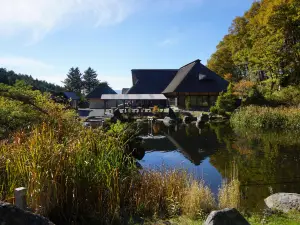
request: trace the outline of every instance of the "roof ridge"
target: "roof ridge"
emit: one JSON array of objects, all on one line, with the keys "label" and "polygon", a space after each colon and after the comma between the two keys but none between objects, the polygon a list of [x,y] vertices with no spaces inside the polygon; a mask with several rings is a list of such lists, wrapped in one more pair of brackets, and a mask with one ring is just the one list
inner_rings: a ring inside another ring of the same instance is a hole
[{"label": "roof ridge", "polygon": [[[185,65],[180,68],[173,79],[165,89],[163,92],[164,93],[170,92],[171,87],[173,86],[174,91],[186,77],[195,66],[198,63],[200,63],[200,61],[199,59]],[[188,70],[183,73],[182,72],[189,66],[191,66]]]},{"label": "roof ridge", "polygon": [[202,62],[200,61],[202,60],[199,59],[195,60],[179,68],[179,71],[182,67],[183,68],[193,63]]}]

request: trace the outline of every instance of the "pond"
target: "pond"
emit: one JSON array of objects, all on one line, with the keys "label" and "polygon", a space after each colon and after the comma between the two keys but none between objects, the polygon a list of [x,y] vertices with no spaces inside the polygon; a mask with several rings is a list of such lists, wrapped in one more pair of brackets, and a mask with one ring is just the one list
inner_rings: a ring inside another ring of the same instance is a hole
[{"label": "pond", "polygon": [[167,127],[162,123],[154,123],[150,122],[142,125],[142,135],[145,139],[143,144],[147,154],[139,162],[144,169],[160,169],[164,167],[168,169],[184,169],[196,178],[204,180],[216,195],[223,179],[230,179],[234,172],[241,183],[241,207],[246,211],[259,212],[264,209],[264,199],[273,193],[282,192],[293,192],[300,193],[300,142],[298,134],[279,132],[267,132],[262,133],[245,131],[241,132],[233,131],[229,125],[225,124],[209,124],[198,129],[195,124],[181,124],[171,127]]}]

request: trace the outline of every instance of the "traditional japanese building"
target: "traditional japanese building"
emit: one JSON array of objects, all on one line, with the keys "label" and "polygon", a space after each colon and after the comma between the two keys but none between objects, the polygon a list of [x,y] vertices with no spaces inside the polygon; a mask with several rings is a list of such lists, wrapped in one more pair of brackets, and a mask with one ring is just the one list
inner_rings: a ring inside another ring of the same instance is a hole
[{"label": "traditional japanese building", "polygon": [[182,108],[187,108],[198,109],[207,108],[215,104],[217,97],[220,92],[226,91],[228,84],[228,82],[202,64],[200,60],[196,60],[178,69],[151,69],[153,70],[136,69],[132,70],[132,78],[133,86],[128,90],[127,94],[164,94],[168,99],[170,104]]}]

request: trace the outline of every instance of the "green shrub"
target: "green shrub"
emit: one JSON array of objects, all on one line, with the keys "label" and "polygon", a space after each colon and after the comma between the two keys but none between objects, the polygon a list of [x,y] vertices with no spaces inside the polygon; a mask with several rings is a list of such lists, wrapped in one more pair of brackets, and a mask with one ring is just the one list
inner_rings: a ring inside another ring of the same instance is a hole
[{"label": "green shrub", "polygon": [[222,115],[228,115],[227,111],[228,113],[233,112],[236,108],[236,101],[235,97],[232,92],[232,85],[230,82],[230,84],[228,87],[227,92],[224,92],[219,95],[216,102],[216,105],[211,107],[210,110],[211,112],[216,113]]},{"label": "green shrub", "polygon": [[241,129],[249,128],[256,129],[291,129],[300,130],[300,109],[292,107],[275,107],[277,108],[255,106],[251,106],[244,107],[240,109],[240,110],[233,114],[230,121],[234,128]]},{"label": "green shrub", "polygon": [[218,108],[216,106],[212,106],[211,108],[210,106],[210,112],[215,113],[213,114],[218,114]]},{"label": "green shrub", "polygon": [[258,88],[257,86],[253,86],[255,87],[251,88],[246,98],[243,103],[243,105],[252,105],[250,104],[259,105],[264,105],[269,104],[262,93]]},{"label": "green shrub", "polygon": [[[20,130],[29,130],[35,125],[44,122],[50,123],[58,125],[61,124],[66,125],[71,121],[67,118],[74,120],[76,119],[75,115],[75,111],[71,110],[66,110],[64,105],[58,104],[53,101],[49,93],[42,93],[39,91],[33,91],[30,86],[26,86],[23,82],[17,82],[15,86],[11,86],[0,84],[0,139],[5,138],[15,131]],[[62,123],[63,120],[66,123]]]},{"label": "green shrub", "polygon": [[283,105],[298,106],[300,103],[300,88],[295,86],[287,86],[289,87],[280,88],[282,89],[274,92],[271,94],[270,99],[278,104]]}]

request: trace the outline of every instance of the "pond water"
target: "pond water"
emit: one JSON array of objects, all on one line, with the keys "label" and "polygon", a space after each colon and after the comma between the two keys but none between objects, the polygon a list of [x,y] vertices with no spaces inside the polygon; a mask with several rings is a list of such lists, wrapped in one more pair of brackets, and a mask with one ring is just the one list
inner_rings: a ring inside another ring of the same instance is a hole
[{"label": "pond water", "polygon": [[279,132],[234,132],[229,125],[223,124],[211,124],[198,128],[193,124],[186,125],[182,124],[171,127],[167,127],[162,123],[154,123],[150,122],[142,125],[142,136],[145,137],[143,146],[146,150],[146,154],[139,162],[144,169],[160,169],[163,167],[170,169],[174,168],[185,169],[196,178],[204,180],[216,195],[223,179],[229,179],[235,173],[241,183],[241,206],[245,211],[258,212],[264,209],[264,203],[263,199],[273,193],[282,192],[293,192],[300,193],[300,142],[298,134]]}]

